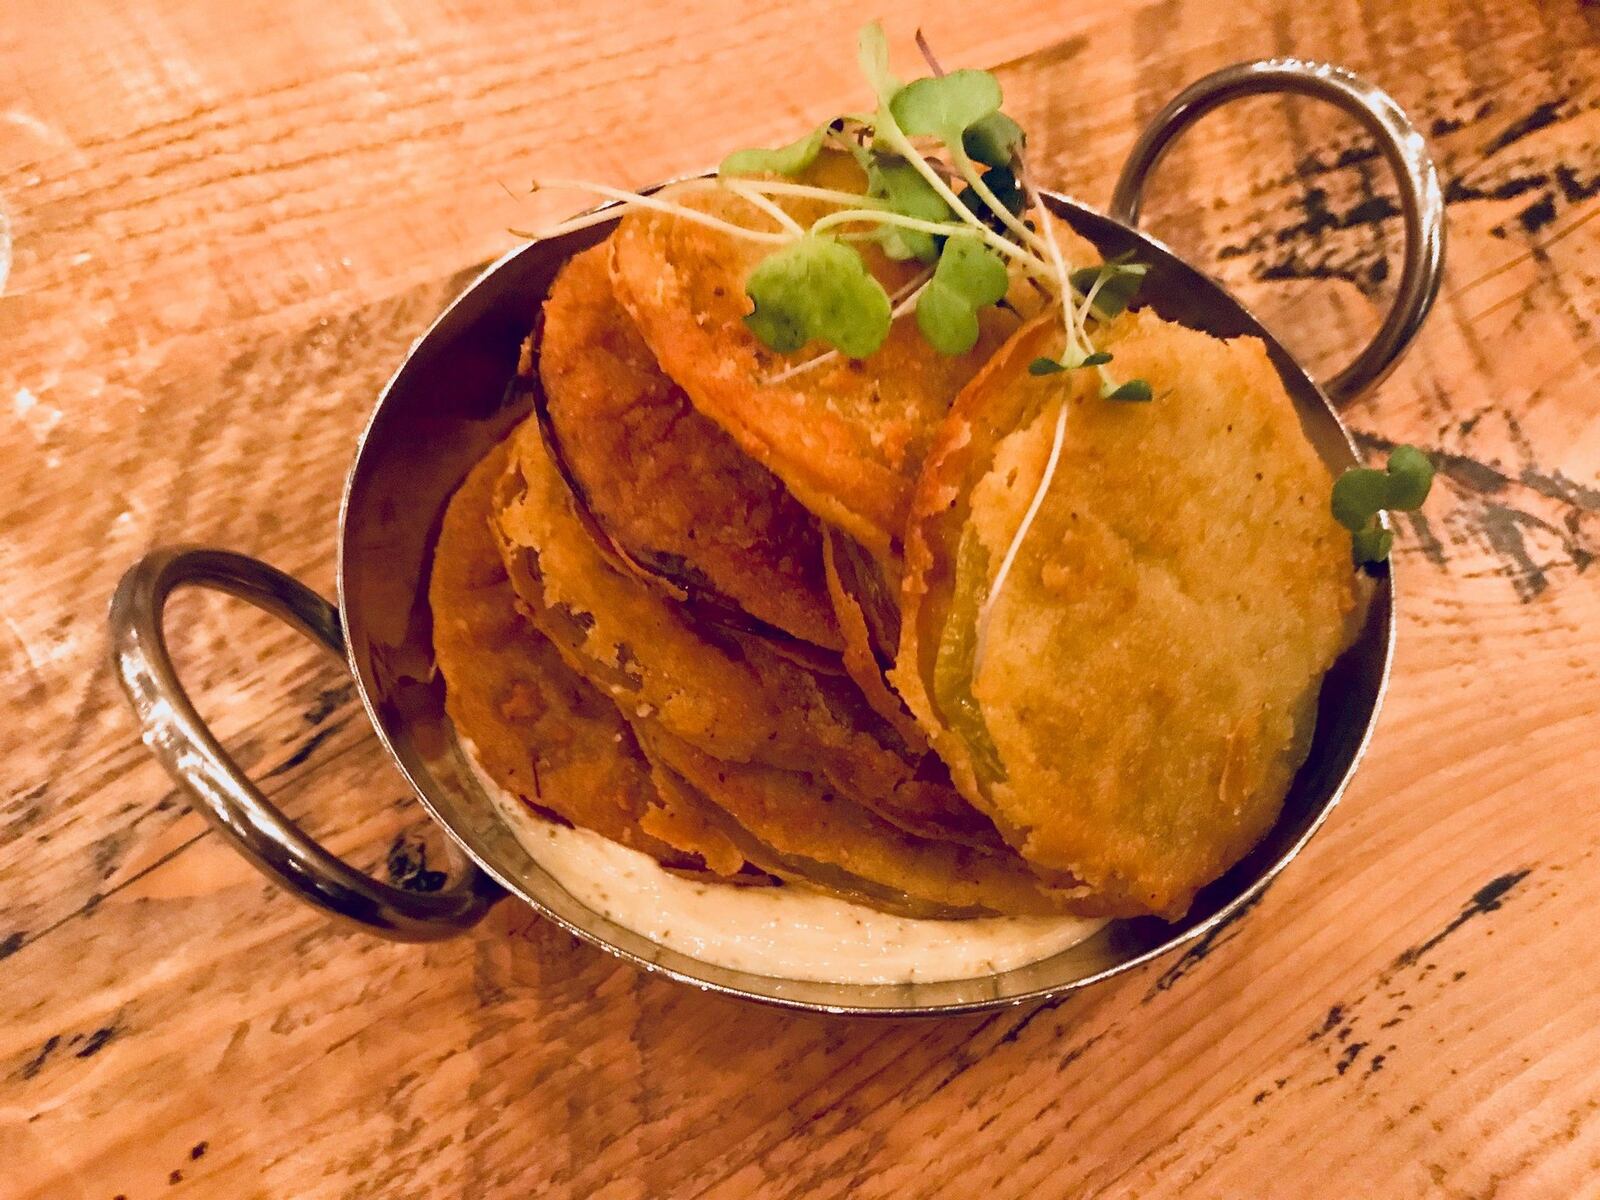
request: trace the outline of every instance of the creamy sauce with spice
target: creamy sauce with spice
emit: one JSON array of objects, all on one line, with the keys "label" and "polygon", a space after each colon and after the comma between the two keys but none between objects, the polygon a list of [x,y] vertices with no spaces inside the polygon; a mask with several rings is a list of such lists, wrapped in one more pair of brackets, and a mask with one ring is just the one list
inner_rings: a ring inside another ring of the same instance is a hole
[{"label": "creamy sauce with spice", "polygon": [[702,882],[669,873],[650,857],[587,830],[557,825],[532,812],[519,798],[498,788],[480,772],[481,784],[522,846],[573,898],[612,921],[661,945],[708,963],[767,976],[799,980],[865,984],[946,981],[984,976],[1044,959],[1077,944],[1101,928],[1103,921],[1068,917],[1003,917],[957,920],[917,919],[895,916],[791,884],[768,887],[746,887]]}]

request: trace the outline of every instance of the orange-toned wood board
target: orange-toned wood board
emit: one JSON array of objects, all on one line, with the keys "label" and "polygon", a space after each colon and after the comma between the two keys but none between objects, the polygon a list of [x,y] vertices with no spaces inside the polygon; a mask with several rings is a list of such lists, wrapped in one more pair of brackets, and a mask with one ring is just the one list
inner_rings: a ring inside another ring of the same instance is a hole
[{"label": "orange-toned wood board", "polygon": [[[974,1019],[892,1023],[797,1017],[698,993],[619,964],[510,903],[462,938],[418,948],[346,931],[272,888],[192,813],[140,744],[107,662],[105,607],[118,575],[147,547],[178,540],[220,544],[263,557],[331,593],[339,489],[372,398],[415,336],[479,264],[582,198],[517,194],[535,171],[642,185],[792,132],[863,99],[852,57],[860,5],[389,0],[10,4],[0,25],[0,211],[13,248],[0,308],[0,754],[0,1191],[12,1198],[609,1196],[1559,1197],[1600,1195],[1600,887],[1600,288],[1600,9],[1570,0],[1065,4],[1035,0],[879,4],[898,47],[921,25],[946,62],[996,67],[1046,181],[1101,206],[1141,124],[1183,84],[1229,61],[1284,53],[1342,62],[1390,90],[1427,134],[1449,198],[1449,262],[1440,302],[1415,349],[1385,386],[1344,413],[1368,451],[1409,440],[1434,453],[1442,473],[1427,510],[1401,524],[1399,654],[1367,763],[1328,825],[1255,909],[1185,952],[1058,1003]],[[1256,99],[1209,116],[1163,166],[1145,218],[1156,233],[1236,290],[1319,373],[1335,371],[1377,325],[1402,232],[1391,181],[1360,131],[1309,102]],[[237,602],[183,594],[170,612],[171,641],[200,708],[270,796],[352,862],[404,877],[443,845],[386,761],[339,666]]]}]

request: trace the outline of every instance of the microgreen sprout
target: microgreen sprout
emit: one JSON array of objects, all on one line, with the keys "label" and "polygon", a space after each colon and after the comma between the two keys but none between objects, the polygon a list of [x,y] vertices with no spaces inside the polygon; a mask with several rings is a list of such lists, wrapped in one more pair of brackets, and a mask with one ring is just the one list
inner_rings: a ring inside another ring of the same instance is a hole
[{"label": "microgreen sprout", "polygon": [[1145,264],[1132,262],[1124,255],[1094,267],[1082,268],[1071,273],[1069,280],[1073,289],[1085,298],[1081,309],[1102,321],[1109,321],[1125,310],[1136,296],[1148,269]]},{"label": "microgreen sprout", "polygon": [[812,165],[818,156],[830,127],[825,125],[784,146],[770,149],[757,148],[735,151],[724,158],[717,171],[720,176],[768,173],[792,177],[800,174]]},{"label": "microgreen sprout", "polygon": [[1398,445],[1390,452],[1386,469],[1354,468],[1345,471],[1334,485],[1331,501],[1332,516],[1351,532],[1353,557],[1360,564],[1381,562],[1388,557],[1393,543],[1393,532],[1379,525],[1378,514],[1382,511],[1414,511],[1420,508],[1430,491],[1434,473],[1433,464],[1423,452],[1411,445]]},{"label": "microgreen sprout", "polygon": [[833,238],[809,232],[758,263],[746,281],[746,291],[755,308],[745,319],[746,325],[767,345],[782,354],[799,349],[814,339],[824,341],[852,357],[865,357],[875,351],[887,336],[891,321],[891,305],[885,289],[868,271],[858,252]]},{"label": "microgreen sprout", "polygon": [[[923,336],[941,353],[963,353],[975,343],[982,308],[1006,302],[1012,279],[1025,280],[1061,305],[1068,349],[1060,360],[1066,369],[1088,364],[1101,371],[1106,395],[1121,385],[1106,376],[1085,328],[1094,289],[1120,309],[1131,296],[1141,270],[1130,263],[1078,271],[1065,259],[1023,167],[1023,129],[1002,110],[1003,91],[992,73],[976,70],[943,71],[919,31],[918,44],[933,74],[904,83],[892,72],[883,27],[874,21],[860,32],[857,59],[875,98],[873,111],[841,114],[786,145],[738,150],[724,157],[715,178],[690,181],[665,194],[649,195],[577,181],[545,180],[534,187],[579,187],[616,204],[558,226],[560,233],[605,223],[631,208],[662,212],[771,249],[745,282],[754,309],[745,323],[768,349],[786,355],[818,341],[822,351],[767,378],[782,380],[840,353],[857,358],[878,348],[897,313],[914,311]],[[934,268],[905,305],[886,297],[861,254],[870,243],[892,260],[920,262]],[[861,191],[819,186],[806,177],[828,146],[850,153],[866,178]],[[749,214],[686,203],[688,194],[719,191],[742,200]],[[1107,319],[1112,313],[1097,306],[1092,315]]]},{"label": "microgreen sprout", "polygon": [[1037,378],[1076,369],[1101,366],[1113,360],[1110,352],[1096,351],[1071,366],[1055,359],[1044,357],[1035,358],[1029,365],[1028,373]]},{"label": "microgreen sprout", "polygon": [[932,278],[921,294],[916,310],[918,326],[931,345],[945,354],[960,354],[971,350],[980,333],[978,310],[1001,300],[1009,289],[1009,276],[1004,262],[970,233],[946,238]]}]

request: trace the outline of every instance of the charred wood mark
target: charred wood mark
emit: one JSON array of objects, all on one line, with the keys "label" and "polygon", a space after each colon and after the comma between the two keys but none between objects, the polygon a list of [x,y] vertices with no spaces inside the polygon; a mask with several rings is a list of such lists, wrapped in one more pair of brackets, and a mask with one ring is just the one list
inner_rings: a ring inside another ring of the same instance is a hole
[{"label": "charred wood mark", "polygon": [[1331,1006],[1321,1026],[1313,1031],[1307,1038],[1308,1043],[1315,1043],[1331,1032],[1340,1027],[1345,1018],[1345,1007],[1342,1003]]},{"label": "charred wood mark", "polygon": [[412,839],[401,833],[391,845],[386,858],[386,867],[391,883],[405,890],[416,892],[437,892],[443,888],[447,879],[446,872],[428,869],[427,846],[419,839]]},{"label": "charred wood mark", "polygon": [[1434,533],[1428,519],[1421,511],[1404,514],[1404,519],[1410,527],[1412,537],[1427,560],[1436,566],[1444,567],[1448,562],[1443,544]]},{"label": "charred wood mark", "polygon": [[1367,1047],[1368,1043],[1363,1041],[1361,1042],[1352,1042],[1345,1046],[1343,1053],[1335,1064],[1336,1075],[1344,1076]]},{"label": "charred wood mark", "polygon": [[24,1080],[31,1080],[37,1076],[60,1044],[62,1039],[59,1035],[52,1035],[43,1044],[39,1052],[22,1067],[20,1073],[20,1078]]},{"label": "charred wood mark", "polygon": [[[1281,197],[1282,224],[1262,213],[1270,226],[1219,247],[1217,261],[1252,258],[1251,277],[1260,281],[1341,279],[1374,298],[1390,275],[1389,229],[1403,213],[1392,197],[1371,191],[1380,151],[1372,140],[1358,134],[1346,143],[1302,156],[1290,171],[1252,186],[1251,197]],[[1489,136],[1462,168],[1452,170],[1451,155],[1438,149],[1446,204],[1499,203],[1529,195],[1530,200],[1505,222],[1490,231],[1501,237],[1532,237],[1559,220],[1564,210],[1600,193],[1600,175],[1590,173],[1594,145],[1529,148],[1521,144],[1533,134],[1582,117],[1588,110],[1600,108],[1600,98],[1562,96],[1541,101]],[[1444,108],[1427,125],[1431,138],[1442,139],[1487,122],[1496,112],[1493,102],[1468,93],[1453,100],[1433,100],[1429,107]]]},{"label": "charred wood mark", "polygon": [[[1365,1068],[1354,1077],[1362,1082],[1383,1069],[1398,1049],[1398,1042],[1385,1042],[1366,1033],[1377,1014],[1363,1014],[1368,1004],[1400,1001],[1376,1027],[1379,1032],[1398,1028],[1415,1012],[1415,1005],[1405,1000],[1407,983],[1395,981],[1399,972],[1417,970],[1411,981],[1426,978],[1437,966],[1420,960],[1470,920],[1501,907],[1506,897],[1532,872],[1531,866],[1498,876],[1475,891],[1458,915],[1429,939],[1400,953],[1376,978],[1370,990],[1333,1004],[1305,1036],[1306,1046],[1322,1045],[1333,1072],[1313,1080],[1309,1086],[1327,1085],[1348,1076],[1365,1055]],[[1255,1092],[1251,1104],[1260,1105],[1272,1095],[1272,1088]],[[1280,1090],[1298,1075],[1291,1074],[1277,1080],[1274,1090]],[[1447,986],[1465,978],[1466,972],[1456,971]]]},{"label": "charred wood mark", "polygon": [[1210,929],[1184,951],[1179,958],[1158,977],[1141,1002],[1148,1003],[1161,993],[1168,990],[1190,973],[1213,952],[1237,935],[1239,922],[1259,905],[1265,895],[1264,889]]},{"label": "charred wood mark", "polygon": [[320,724],[339,708],[349,702],[353,695],[354,687],[352,683],[345,683],[319,690],[314,704],[302,714],[305,722],[313,727]]},{"label": "charred wood mark", "polygon": [[[1485,503],[1479,518],[1479,525],[1491,548],[1505,563],[1504,573],[1510,578],[1521,600],[1528,603],[1548,590],[1550,564],[1538,562],[1530,550],[1527,533],[1544,532],[1566,541],[1563,531],[1546,521],[1520,509],[1496,503]],[[1570,562],[1581,572],[1594,560],[1592,553],[1577,545],[1569,545]]]},{"label": "charred wood mark", "polygon": [[1084,1055],[1106,1035],[1102,1033],[1093,1036],[1078,1046],[1070,1050],[1063,1056],[1058,1065],[1058,1070],[1064,1070]]},{"label": "charred wood mark", "polygon": [[123,1030],[114,1024],[98,1028],[89,1034],[75,1034],[65,1040],[60,1034],[50,1036],[43,1044],[35,1056],[23,1065],[18,1075],[22,1080],[30,1080],[36,1077],[58,1050],[66,1050],[76,1046],[73,1056],[79,1059],[89,1059],[98,1053]]},{"label": "charred wood mark", "polygon": [[[1600,512],[1600,490],[1570,479],[1558,470],[1547,472],[1530,463],[1514,474],[1461,453],[1431,448],[1428,452],[1440,474],[1454,484],[1468,504],[1461,513],[1451,515],[1457,528],[1482,540],[1522,601],[1531,602],[1550,588],[1550,570],[1568,565],[1581,574],[1595,561],[1596,551],[1580,541],[1579,516]],[[1448,565],[1447,546],[1422,513],[1410,515],[1410,523],[1427,558],[1438,565]],[[1520,488],[1568,507],[1566,518],[1561,526],[1511,501],[1511,494]],[[1353,436],[1365,454],[1386,453],[1395,446],[1392,440],[1363,431],[1354,431]],[[1559,546],[1565,561],[1542,562],[1534,543],[1540,535]],[[1525,441],[1514,417],[1503,415],[1514,444]],[[1478,414],[1461,425],[1469,431],[1484,414]]]},{"label": "charred wood mark", "polygon": [[83,1046],[76,1051],[75,1056],[80,1059],[86,1059],[94,1056],[122,1030],[113,1025],[101,1027],[93,1031],[84,1042]]},{"label": "charred wood mark", "polygon": [[1020,1038],[1027,1027],[1040,1017],[1062,1006],[1070,997],[1065,995],[1042,1001],[1030,1010],[997,1040],[996,1046],[1014,1043]]},{"label": "charred wood mark", "polygon": [[306,762],[327,739],[344,728],[346,721],[337,721],[317,731],[308,738],[283,762],[265,773],[264,778],[270,779],[281,776]]},{"label": "charred wood mark", "polygon": [[1516,217],[1524,232],[1530,235],[1535,234],[1555,220],[1557,214],[1555,193],[1547,191],[1537,200],[1520,211]]},{"label": "charred wood mark", "polygon": [[1532,110],[1514,121],[1484,147],[1484,156],[1492,155],[1538,131],[1553,125],[1564,116],[1561,109],[1569,102],[1566,96],[1540,103]]},{"label": "charred wood mark", "polygon": [[1423,957],[1475,918],[1497,911],[1502,907],[1505,897],[1532,873],[1532,867],[1505,873],[1491,880],[1476,891],[1459,913],[1438,932],[1423,942],[1404,951],[1394,960],[1393,969],[1399,969],[1416,965]]},{"label": "charred wood mark", "polygon": [[0,960],[7,958],[21,949],[26,941],[26,933],[22,931],[14,931],[0,938]]}]

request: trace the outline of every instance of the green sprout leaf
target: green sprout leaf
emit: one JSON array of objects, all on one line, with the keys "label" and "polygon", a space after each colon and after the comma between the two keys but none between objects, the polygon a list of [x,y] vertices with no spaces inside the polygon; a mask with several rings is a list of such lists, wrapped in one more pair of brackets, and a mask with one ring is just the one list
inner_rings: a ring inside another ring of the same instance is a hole
[{"label": "green sprout leaf", "polygon": [[828,130],[828,126],[822,126],[793,142],[777,148],[754,148],[735,151],[724,158],[718,169],[718,175],[773,174],[792,177],[799,174],[812,165],[817,158]]},{"label": "green sprout leaf", "polygon": [[1381,511],[1414,511],[1422,506],[1431,488],[1434,470],[1431,462],[1423,452],[1412,446],[1400,445],[1391,450],[1386,471],[1356,467],[1343,473],[1334,485],[1331,501],[1332,514],[1338,522],[1351,531],[1353,555],[1358,563],[1377,563],[1388,557],[1393,541],[1392,531],[1382,528],[1377,519]]},{"label": "green sprout leaf", "polygon": [[1363,530],[1378,511],[1385,507],[1389,493],[1389,476],[1383,471],[1367,468],[1356,468],[1345,471],[1334,484],[1331,506],[1333,515],[1338,522],[1353,533]]},{"label": "green sprout leaf", "polygon": [[918,299],[916,311],[917,324],[927,341],[940,353],[951,355],[966,353],[976,344],[980,330],[975,308],[954,289],[935,281],[930,283]]},{"label": "green sprout leaf", "polygon": [[1388,460],[1387,472],[1390,482],[1385,507],[1391,510],[1413,511],[1420,508],[1430,491],[1434,473],[1433,465],[1424,453],[1414,446],[1401,444],[1393,449]]},{"label": "green sprout leaf", "polygon": [[756,266],[746,280],[746,293],[756,306],[744,321],[761,342],[778,353],[791,353],[813,340],[821,340],[851,358],[862,358],[876,351],[887,336],[891,321],[891,304],[881,284],[869,273],[859,254],[851,247],[824,235],[807,235],[769,255]]},{"label": "green sprout leaf", "polygon": [[[963,131],[961,142],[965,153],[975,161],[995,169],[1006,168],[1023,145],[1025,136],[1021,126],[1006,114],[997,111],[972,124]],[[992,188],[992,180],[986,180]]]},{"label": "green sprout leaf", "polygon": [[858,63],[863,74],[872,88],[881,106],[887,107],[901,86],[889,67],[889,55],[887,39],[880,21],[875,20],[862,28],[858,36]]},{"label": "green sprout leaf", "polygon": [[[1035,359],[1028,367],[1029,374],[1035,376],[1045,376],[1074,369],[1100,366],[1112,361],[1112,354],[1102,351],[1095,351],[1076,363],[1070,364],[1043,357]],[[1130,399],[1135,397],[1123,396],[1118,399]],[[1144,381],[1133,381],[1140,384]]]},{"label": "green sprout leaf", "polygon": [[890,98],[889,107],[894,119],[908,136],[936,136],[948,144],[959,144],[968,129],[998,112],[1002,101],[1000,85],[993,75],[986,71],[965,69],[951,72],[943,76],[919,79],[903,87]]},{"label": "green sprout leaf", "polygon": [[[886,202],[893,211],[902,215],[932,222],[948,222],[953,215],[949,206],[910,162],[899,156],[875,151],[868,172],[868,195]],[[936,237],[919,231],[884,225],[879,228],[876,237],[887,255],[896,260],[917,259],[926,263],[936,262],[941,248]]]},{"label": "green sprout leaf", "polygon": [[1003,299],[1009,287],[1009,276],[1004,262],[974,235],[962,234],[946,238],[932,279],[919,297],[916,312],[918,326],[929,343],[943,354],[959,354],[970,351],[979,335],[978,309]]},{"label": "green sprout leaf", "polygon": [[1094,267],[1081,268],[1070,273],[1068,282],[1081,295],[1087,296],[1100,282],[1092,307],[1095,314],[1102,320],[1110,320],[1126,309],[1136,296],[1148,269],[1144,264],[1113,261]]},{"label": "green sprout leaf", "polygon": [[1005,296],[1009,287],[1009,276],[1004,261],[975,235],[959,234],[947,238],[934,275],[934,282],[950,286],[975,307],[996,303]]},{"label": "green sprout leaf", "polygon": [[1132,379],[1103,392],[1104,398],[1108,400],[1140,403],[1149,402],[1154,398],[1151,386],[1147,381],[1140,379]]},{"label": "green sprout leaf", "polygon": [[1428,457],[1412,445],[1400,445],[1391,452],[1386,470],[1355,468],[1345,471],[1335,483],[1332,496],[1332,511],[1335,519],[1353,532],[1362,531],[1380,510],[1413,511],[1421,506],[1430,491],[1434,470]]}]

